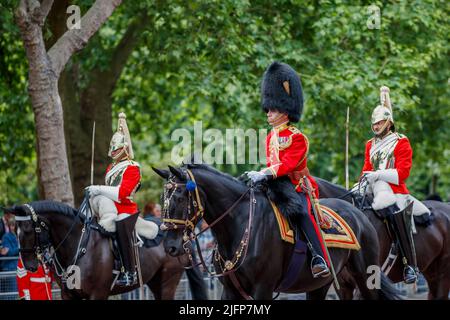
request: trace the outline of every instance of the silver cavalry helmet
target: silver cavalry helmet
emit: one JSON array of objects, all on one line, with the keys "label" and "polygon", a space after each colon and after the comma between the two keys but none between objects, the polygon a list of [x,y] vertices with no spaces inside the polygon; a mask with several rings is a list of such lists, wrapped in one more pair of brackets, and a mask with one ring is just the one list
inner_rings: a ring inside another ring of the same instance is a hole
[{"label": "silver cavalry helmet", "polygon": [[[117,130],[112,137],[108,154],[108,156],[115,160],[121,157],[125,151],[127,154],[129,159],[133,159],[134,155],[130,136],[127,125],[126,116],[123,112],[119,114],[118,126]],[[113,156],[113,152],[122,148],[122,151],[118,153]]]},{"label": "silver cavalry helmet", "polygon": [[392,130],[395,131],[394,121],[393,116],[392,107],[389,93],[390,91],[388,87],[382,86],[380,89],[380,103],[382,103],[375,108],[372,113],[371,119],[372,129],[373,131],[373,125],[378,122],[383,120],[387,120],[385,126],[379,131],[383,131],[389,124],[389,121],[392,125]]}]

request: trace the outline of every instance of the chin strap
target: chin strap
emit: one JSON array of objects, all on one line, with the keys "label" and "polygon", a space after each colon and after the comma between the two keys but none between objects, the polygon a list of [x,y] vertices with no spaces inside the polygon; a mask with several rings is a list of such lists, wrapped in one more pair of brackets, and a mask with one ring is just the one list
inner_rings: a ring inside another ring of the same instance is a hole
[{"label": "chin strap", "polygon": [[385,137],[389,132],[391,132],[390,128],[387,127],[391,124],[391,123],[388,119],[380,130],[377,131],[380,133],[375,132],[372,124],[372,131],[375,135],[377,138],[381,139]]}]

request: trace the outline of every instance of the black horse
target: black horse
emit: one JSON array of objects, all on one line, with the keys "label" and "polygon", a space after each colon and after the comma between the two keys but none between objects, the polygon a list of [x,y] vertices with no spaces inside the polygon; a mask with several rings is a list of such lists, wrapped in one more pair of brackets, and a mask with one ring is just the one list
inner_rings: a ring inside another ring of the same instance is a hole
[{"label": "black horse", "polygon": [[[96,229],[93,224],[86,227],[85,221],[78,211],[62,203],[51,201],[39,201],[24,205],[14,206],[3,210],[15,214],[18,226],[21,255],[25,268],[33,272],[37,270],[39,262],[36,253],[40,254],[44,260],[47,248],[54,250],[53,262],[51,269],[61,289],[62,299],[89,299],[96,300],[105,299],[109,296],[127,292],[136,289],[139,285],[131,287],[122,287],[116,286],[111,290],[113,279],[114,257],[111,247],[111,239]],[[176,289],[184,271],[179,259],[166,255],[162,242],[157,246],[149,248],[143,247],[139,248],[139,257],[142,273],[143,283],[148,285],[156,299],[174,299]],[[70,289],[62,280],[62,270],[74,264],[78,265],[80,272],[80,287]]]},{"label": "black horse", "polygon": [[[217,273],[224,274],[220,278],[224,288],[222,299],[271,299],[285,275],[294,247],[281,239],[276,219],[272,211],[271,205],[265,193],[248,187],[245,183],[204,164],[197,165],[184,165],[179,168],[169,167],[170,171],[154,169],[156,173],[167,180],[164,189],[164,224],[169,230],[165,243],[166,250],[173,256],[184,255],[189,237],[184,231],[191,229],[202,215],[211,228],[218,243],[218,247],[213,259],[214,265]],[[368,277],[367,268],[371,265],[377,265],[379,260],[378,240],[374,228],[368,220],[358,209],[344,201],[336,199],[325,199],[321,203],[339,212],[353,230],[362,248],[360,251],[330,248],[330,254],[337,274],[346,266],[355,279],[363,297],[367,299],[398,298],[396,290],[387,278],[381,275],[381,289],[369,289],[366,284]],[[311,274],[309,264],[305,262],[299,272],[299,276],[290,288],[282,292],[292,293],[307,292],[308,299],[324,299],[332,282],[332,277],[314,279]]]},{"label": "black horse", "polygon": [[[429,290],[428,299],[448,299],[450,284],[450,204],[431,200],[422,201],[430,210],[432,214],[431,224],[416,223],[417,233],[413,235],[415,245],[418,267],[423,274],[428,284]],[[380,245],[380,265],[387,258],[392,241],[389,235],[386,224],[376,215],[372,209],[365,208],[364,213],[376,229]],[[359,199],[347,190],[340,186],[319,178],[315,178],[319,187],[319,193],[321,198],[333,198],[340,197],[349,202],[354,201],[356,205],[360,206]],[[389,278],[395,282],[399,282],[403,280],[403,268],[398,259],[389,273]],[[352,296],[354,286],[348,277],[342,294],[349,298]]]}]

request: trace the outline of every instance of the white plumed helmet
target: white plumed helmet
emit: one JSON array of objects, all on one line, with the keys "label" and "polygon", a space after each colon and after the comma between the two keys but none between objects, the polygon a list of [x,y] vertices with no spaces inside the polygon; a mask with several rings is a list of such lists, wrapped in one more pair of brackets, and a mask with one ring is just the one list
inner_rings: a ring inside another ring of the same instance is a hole
[{"label": "white plumed helmet", "polygon": [[388,87],[384,86],[383,85],[380,89],[380,102],[381,104],[379,105],[373,110],[371,119],[371,123],[374,124],[382,120],[388,120],[392,122],[393,125],[394,123],[392,110],[392,106],[389,94],[390,91]]}]

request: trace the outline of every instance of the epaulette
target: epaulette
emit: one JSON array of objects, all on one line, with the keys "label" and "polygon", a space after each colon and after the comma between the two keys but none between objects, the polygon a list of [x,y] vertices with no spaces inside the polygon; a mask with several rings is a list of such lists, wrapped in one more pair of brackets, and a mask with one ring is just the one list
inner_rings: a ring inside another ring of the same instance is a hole
[{"label": "epaulette", "polygon": [[294,134],[301,134],[301,131],[296,127],[292,125],[289,125],[288,129]]},{"label": "epaulette", "polygon": [[140,167],[140,164],[138,162],[131,160],[129,160],[130,164],[130,165],[134,165],[135,166]]}]

